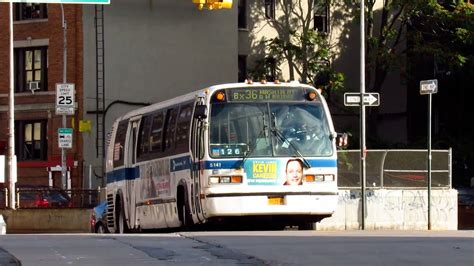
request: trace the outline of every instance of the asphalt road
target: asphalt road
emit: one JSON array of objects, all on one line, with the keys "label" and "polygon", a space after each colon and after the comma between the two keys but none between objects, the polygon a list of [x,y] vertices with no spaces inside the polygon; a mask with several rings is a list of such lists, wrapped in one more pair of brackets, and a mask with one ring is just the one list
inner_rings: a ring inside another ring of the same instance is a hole
[{"label": "asphalt road", "polygon": [[330,232],[308,231],[284,231],[246,232],[180,232],[161,234],[140,234],[120,235],[112,234],[96,235],[92,234],[78,235],[4,235],[0,237],[0,265],[62,265],[241,265],[382,265],[386,266],[399,265],[461,265],[474,266],[474,231],[429,232],[425,231],[346,231]]}]

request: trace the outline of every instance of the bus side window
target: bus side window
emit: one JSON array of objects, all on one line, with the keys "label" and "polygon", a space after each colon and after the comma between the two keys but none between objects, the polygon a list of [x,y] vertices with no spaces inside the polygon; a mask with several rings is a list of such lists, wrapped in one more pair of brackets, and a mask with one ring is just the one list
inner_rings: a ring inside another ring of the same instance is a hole
[{"label": "bus side window", "polygon": [[128,124],[128,120],[124,120],[119,122],[119,124],[117,128],[117,132],[115,138],[114,145],[113,160],[113,164],[114,168],[119,167],[124,165],[124,147],[126,135]]},{"label": "bus side window", "polygon": [[150,146],[151,148],[150,137],[150,131],[151,127],[152,117],[151,115],[148,115],[144,117],[143,116],[139,131],[138,136],[137,160],[138,162],[146,160],[147,156],[150,152],[151,151]]},{"label": "bus side window", "polygon": [[178,153],[185,152],[189,151],[189,130],[191,121],[192,111],[192,103],[189,103],[184,105],[180,107],[180,110],[177,122],[176,133],[176,152]]},{"label": "bus side window", "polygon": [[156,158],[162,151],[163,126],[164,123],[163,112],[159,112],[154,114],[153,115],[151,127],[151,130],[149,138],[149,144],[150,142],[149,150],[150,154],[151,154]]},{"label": "bus side window", "polygon": [[174,107],[176,108],[171,108],[167,110],[166,119],[164,130],[165,135],[164,136],[164,144],[163,151],[166,153],[170,153],[174,151],[175,145],[176,122],[177,118],[178,110],[178,108]]}]

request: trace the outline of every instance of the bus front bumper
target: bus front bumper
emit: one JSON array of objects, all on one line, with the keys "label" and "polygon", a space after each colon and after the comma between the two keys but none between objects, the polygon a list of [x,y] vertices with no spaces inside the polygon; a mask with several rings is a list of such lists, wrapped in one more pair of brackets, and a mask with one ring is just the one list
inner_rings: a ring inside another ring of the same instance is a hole
[{"label": "bus front bumper", "polygon": [[337,192],[271,192],[267,193],[263,192],[257,193],[225,193],[207,194],[204,201],[206,208],[206,217],[234,216],[254,216],[277,215],[330,215],[335,211],[338,200]]}]

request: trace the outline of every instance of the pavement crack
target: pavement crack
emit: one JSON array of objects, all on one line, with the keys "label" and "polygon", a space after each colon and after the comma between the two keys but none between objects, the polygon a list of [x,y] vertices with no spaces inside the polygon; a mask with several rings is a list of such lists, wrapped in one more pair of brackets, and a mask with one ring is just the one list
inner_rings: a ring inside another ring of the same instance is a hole
[{"label": "pavement crack", "polygon": [[219,259],[231,260],[236,261],[236,265],[252,265],[259,266],[268,265],[272,265],[272,263],[263,260],[248,254],[240,253],[221,245],[217,244],[210,243],[196,238],[180,234],[178,234],[182,237],[199,243],[199,246],[193,246],[193,248],[198,249],[205,250],[213,256]]}]

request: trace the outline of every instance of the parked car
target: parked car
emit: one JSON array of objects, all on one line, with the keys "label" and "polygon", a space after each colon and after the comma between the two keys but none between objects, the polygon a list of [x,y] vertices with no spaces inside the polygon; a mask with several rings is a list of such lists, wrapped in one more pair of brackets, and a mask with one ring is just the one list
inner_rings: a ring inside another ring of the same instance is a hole
[{"label": "parked car", "polygon": [[91,231],[95,233],[107,233],[109,232],[107,226],[106,214],[107,208],[107,203],[108,202],[104,201],[95,207],[94,208],[91,217]]},{"label": "parked car", "polygon": [[65,208],[72,207],[72,202],[70,197],[64,190],[57,188],[45,186],[22,185],[18,185],[17,188],[18,197],[17,199],[19,208]]}]

